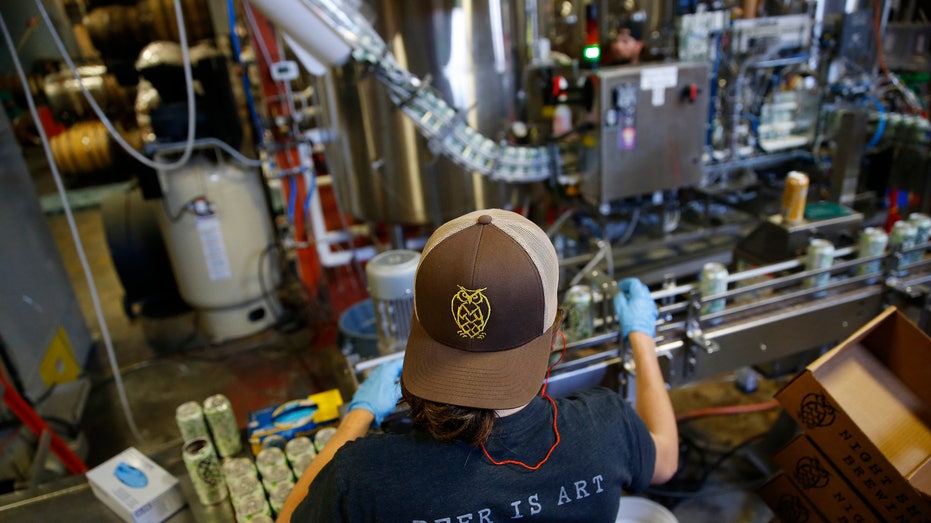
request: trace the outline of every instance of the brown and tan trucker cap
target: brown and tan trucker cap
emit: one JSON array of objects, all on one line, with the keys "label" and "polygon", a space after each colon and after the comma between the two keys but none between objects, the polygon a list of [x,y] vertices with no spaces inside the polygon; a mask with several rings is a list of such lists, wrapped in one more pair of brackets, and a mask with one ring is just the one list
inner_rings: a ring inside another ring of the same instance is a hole
[{"label": "brown and tan trucker cap", "polygon": [[497,209],[474,211],[447,222],[433,233],[424,247],[415,277],[414,294],[415,308],[405,356],[402,378],[407,389],[416,396],[432,401],[473,408],[506,409],[525,405],[539,391],[547,368],[549,354],[558,325],[558,258],[548,237],[536,224],[514,212]]}]

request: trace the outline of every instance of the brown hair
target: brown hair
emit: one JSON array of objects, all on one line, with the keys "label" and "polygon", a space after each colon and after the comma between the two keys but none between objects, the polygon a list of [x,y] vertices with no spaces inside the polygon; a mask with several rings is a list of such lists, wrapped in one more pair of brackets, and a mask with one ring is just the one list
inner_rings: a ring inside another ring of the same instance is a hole
[{"label": "brown hair", "polygon": [[486,439],[491,432],[497,415],[493,409],[487,409],[464,407],[427,400],[414,395],[405,387],[402,379],[401,385],[402,399],[410,408],[410,415],[414,425],[426,431],[438,441],[447,442],[458,440],[472,446],[478,446]]}]

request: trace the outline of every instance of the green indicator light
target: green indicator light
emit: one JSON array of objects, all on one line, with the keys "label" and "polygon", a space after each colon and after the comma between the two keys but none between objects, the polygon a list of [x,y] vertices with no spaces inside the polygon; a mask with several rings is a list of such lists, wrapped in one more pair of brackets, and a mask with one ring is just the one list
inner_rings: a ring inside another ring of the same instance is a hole
[{"label": "green indicator light", "polygon": [[600,56],[600,50],[598,46],[588,46],[584,48],[583,53],[585,59],[592,61],[598,60]]}]

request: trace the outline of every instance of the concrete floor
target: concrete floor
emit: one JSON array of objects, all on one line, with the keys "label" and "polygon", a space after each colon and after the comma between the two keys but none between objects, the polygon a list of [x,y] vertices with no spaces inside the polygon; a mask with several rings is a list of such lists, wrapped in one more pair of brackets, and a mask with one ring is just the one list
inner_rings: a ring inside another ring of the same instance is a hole
[{"label": "concrete floor", "polygon": [[[87,252],[131,408],[142,439],[133,438],[119,403],[106,352],[101,343],[87,363],[87,377],[92,385],[82,426],[89,443],[86,463],[92,467],[132,445],[146,453],[162,453],[175,447],[180,451],[180,442],[173,411],[181,403],[221,392],[231,398],[240,428],[244,428],[247,412],[336,386],[351,395],[352,377],[338,370],[339,351],[335,348],[335,318],[339,310],[364,296],[364,287],[352,270],[331,271],[328,275],[330,303],[319,303],[315,322],[287,332],[275,328],[227,344],[209,345],[196,327],[196,314],[189,312],[167,317],[127,317],[122,308],[122,288],[106,247],[99,210],[91,208],[75,214],[79,231]],[[684,463],[679,475],[671,484],[650,494],[668,506],[682,522],[739,522],[766,523],[774,520],[771,512],[754,492],[769,467],[765,450],[743,443],[771,430],[779,412],[772,410],[758,413],[703,418],[681,423]],[[783,380],[761,380],[759,390],[748,395],[737,390],[730,376],[670,391],[677,414],[712,406],[756,403],[770,400]],[[93,309],[87,284],[77,259],[64,216],[54,214],[47,219],[62,253],[87,322],[98,341],[102,332]]]}]

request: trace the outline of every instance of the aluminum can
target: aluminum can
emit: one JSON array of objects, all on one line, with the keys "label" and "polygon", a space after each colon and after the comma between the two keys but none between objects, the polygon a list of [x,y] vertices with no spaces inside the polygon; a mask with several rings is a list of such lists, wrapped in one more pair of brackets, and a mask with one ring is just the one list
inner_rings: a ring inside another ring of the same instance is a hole
[{"label": "aluminum can", "polygon": [[[833,263],[834,253],[834,246],[830,241],[823,239],[812,239],[809,243],[806,252],[805,266],[806,270],[812,270],[826,268],[830,267]],[[829,271],[825,273],[810,277],[806,281],[806,288],[816,288],[825,286],[829,283],[831,275]]]},{"label": "aluminum can", "polygon": [[261,444],[262,448],[275,447],[284,450],[287,443],[287,441],[283,436],[276,434],[271,434],[262,439]]},{"label": "aluminum can", "polygon": [[240,452],[242,448],[241,438],[232,407],[228,399],[223,394],[216,394],[204,400],[203,410],[213,436],[218,454],[222,457],[232,456]]},{"label": "aluminum can", "polygon": [[182,449],[182,456],[198,498],[202,504],[209,505],[217,503],[227,498],[228,492],[222,474],[220,462],[209,439],[205,438],[196,438],[185,443]]},{"label": "aluminum can", "polygon": [[277,487],[272,491],[270,492],[268,497],[270,506],[273,512],[277,514],[281,512],[287,499],[294,487],[293,485],[284,484]]},{"label": "aluminum can", "polygon": [[[916,236],[915,245],[926,243],[931,233],[931,216],[921,213],[910,213],[907,221],[916,227]],[[920,262],[924,255],[924,251],[921,250],[910,253],[909,262]]]},{"label": "aluminum can", "polygon": [[336,428],[332,427],[326,427],[317,431],[314,436],[314,442],[317,452],[319,452],[323,449],[326,444],[333,436],[336,432]]},{"label": "aluminum can", "polygon": [[260,473],[264,476],[266,472],[266,469],[276,466],[283,465],[287,465],[287,463],[284,451],[276,447],[268,447],[262,449],[256,457],[255,463]]},{"label": "aluminum can", "polygon": [[229,492],[234,504],[245,497],[255,495],[264,497],[265,493],[264,486],[258,478],[254,476],[244,476],[235,479],[228,484]]},{"label": "aluminum can", "polygon": [[809,176],[799,171],[792,171],[786,176],[785,185],[782,198],[782,215],[784,222],[791,224],[799,223],[803,221],[809,183]]},{"label": "aluminum can", "polygon": [[[729,274],[726,268],[723,264],[714,262],[705,263],[699,275],[700,285],[700,289],[703,298],[711,295],[723,293],[727,291],[728,279]],[[722,311],[725,307],[726,303],[726,299],[718,299],[703,303],[701,310],[702,314],[708,314]]]},{"label": "aluminum can", "polygon": [[299,456],[310,454],[312,457],[316,455],[316,451],[313,443],[311,439],[305,436],[299,436],[289,440],[285,447],[285,453],[289,463],[293,463]]},{"label": "aluminum can", "polygon": [[593,291],[589,285],[574,285],[567,290],[564,301],[564,307],[566,312],[564,332],[570,341],[581,340],[591,337],[594,332],[593,297]]},{"label": "aluminum can", "polygon": [[[895,252],[899,252],[913,248],[916,244],[918,233],[917,227],[913,224],[903,220],[899,220],[893,224],[889,237],[889,249]],[[907,264],[910,260],[911,253],[907,253],[902,256],[901,261]]]},{"label": "aluminum can", "polygon": [[[861,233],[858,245],[858,256],[863,257],[868,257],[880,255],[884,253],[888,243],[888,236],[882,229],[874,227],[866,227]],[[856,273],[859,275],[865,275],[879,273],[882,269],[882,262],[878,260],[858,265]]]},{"label": "aluminum can", "polygon": [[295,460],[291,462],[291,468],[295,478],[299,479],[303,474],[309,466],[313,460],[315,456],[310,454],[306,454],[297,456]]},{"label": "aluminum can", "polygon": [[202,409],[199,403],[195,401],[190,401],[179,405],[176,409],[176,422],[184,442],[199,438],[210,438]]},{"label": "aluminum can", "polygon": [[229,458],[222,463],[222,470],[224,478],[228,485],[234,480],[243,477],[249,476],[254,477],[258,476],[254,462],[250,459],[245,457],[240,457],[236,458]]},{"label": "aluminum can", "polygon": [[251,522],[257,517],[263,515],[268,517],[272,517],[271,509],[265,497],[253,495],[238,500],[235,505],[236,517],[237,522],[242,523]]},{"label": "aluminum can", "polygon": [[262,475],[262,483],[267,492],[271,492],[280,486],[290,484],[292,487],[294,483],[294,478],[291,469],[285,464],[280,465],[276,465],[265,470]]}]

